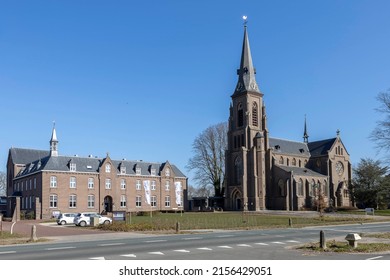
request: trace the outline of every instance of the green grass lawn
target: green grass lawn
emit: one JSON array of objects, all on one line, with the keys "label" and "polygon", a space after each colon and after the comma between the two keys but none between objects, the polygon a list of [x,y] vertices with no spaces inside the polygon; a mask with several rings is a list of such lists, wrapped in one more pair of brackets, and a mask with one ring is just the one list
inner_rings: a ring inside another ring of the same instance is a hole
[{"label": "green grass lawn", "polygon": [[178,221],[181,230],[216,229],[243,229],[266,228],[282,228],[289,227],[291,222],[292,227],[297,227],[347,223],[360,223],[370,221],[370,218],[365,216],[359,217],[326,217],[302,217],[285,215],[275,215],[250,213],[204,212],[206,213],[161,213],[151,216],[133,216],[126,222],[116,222],[112,225],[108,226],[111,230],[125,231],[130,230],[174,230]]}]

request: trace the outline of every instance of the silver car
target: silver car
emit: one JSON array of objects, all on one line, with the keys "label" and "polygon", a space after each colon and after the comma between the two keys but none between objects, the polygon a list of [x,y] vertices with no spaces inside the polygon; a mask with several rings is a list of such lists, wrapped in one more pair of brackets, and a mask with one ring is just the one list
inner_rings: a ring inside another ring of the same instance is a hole
[{"label": "silver car", "polygon": [[77,213],[60,213],[56,220],[57,224],[60,225],[73,224],[74,222],[74,218],[76,217]]},{"label": "silver car", "polygon": [[90,219],[91,217],[98,218],[99,220],[99,224],[110,224],[112,223],[112,219],[108,217],[105,217],[97,213],[93,212],[84,212],[82,213],[78,213],[74,219],[74,224],[77,226],[89,226],[90,224]]}]

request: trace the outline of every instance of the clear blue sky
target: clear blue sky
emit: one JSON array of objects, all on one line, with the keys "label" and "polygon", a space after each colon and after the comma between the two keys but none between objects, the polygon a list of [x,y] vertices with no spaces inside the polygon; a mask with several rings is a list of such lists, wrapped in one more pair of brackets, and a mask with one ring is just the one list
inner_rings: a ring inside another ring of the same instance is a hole
[{"label": "clear blue sky", "polygon": [[52,126],[55,119],[60,154],[86,156],[90,154],[102,157],[108,152],[112,158],[163,162],[167,160],[175,164],[191,178],[185,167],[192,154],[193,139],[209,126],[228,119],[230,99],[237,81],[236,70],[239,66],[243,34],[242,15],[248,15],[248,30],[254,64],[257,69],[257,80],[266,102],[269,130],[272,137],[302,141],[304,116],[306,114],[311,141],[335,137],[338,128],[354,164],[364,157],[380,158],[368,136],[381,116],[375,110],[379,105],[376,99],[377,94],[390,88],[390,1],[384,0],[286,0],[272,1],[268,0],[126,1],[48,1],[13,1],[1,0],[0,8],[0,170],[5,170],[8,148],[13,147],[48,149]]}]

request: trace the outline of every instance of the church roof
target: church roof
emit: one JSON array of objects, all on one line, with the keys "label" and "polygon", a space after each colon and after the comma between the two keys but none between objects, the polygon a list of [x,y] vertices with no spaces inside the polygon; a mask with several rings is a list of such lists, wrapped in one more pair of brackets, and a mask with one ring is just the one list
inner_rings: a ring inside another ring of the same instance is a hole
[{"label": "church roof", "polygon": [[326,155],[328,152],[332,147],[337,139],[338,138],[332,138],[330,139],[322,140],[313,142],[309,142],[308,145],[310,152],[312,156],[319,156]]},{"label": "church roof", "polygon": [[323,177],[327,178],[328,177],[324,175],[307,168],[298,167],[294,166],[287,166],[277,165],[279,168],[289,173],[292,172],[293,172],[294,175],[302,176],[315,177]]},{"label": "church roof", "polygon": [[305,156],[310,157],[310,152],[308,147],[306,143],[287,140],[280,139],[276,138],[269,138],[269,147],[272,148],[274,153],[279,154],[277,153],[284,154],[294,155],[301,156]]}]

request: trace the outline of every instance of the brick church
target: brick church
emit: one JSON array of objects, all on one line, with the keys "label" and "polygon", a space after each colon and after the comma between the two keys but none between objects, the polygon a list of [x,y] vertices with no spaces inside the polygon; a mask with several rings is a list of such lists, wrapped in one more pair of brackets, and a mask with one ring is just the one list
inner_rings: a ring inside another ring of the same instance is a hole
[{"label": "brick church", "polygon": [[228,146],[226,151],[225,178],[225,210],[247,210],[252,211],[268,209],[283,210],[302,210],[315,208],[321,194],[322,201],[328,206],[338,207],[351,205],[351,201],[348,188],[351,181],[352,171],[349,154],[341,139],[338,130],[336,137],[318,141],[310,142],[305,122],[302,142],[293,141],[270,137],[267,122],[267,116],[262,93],[256,80],[256,71],[252,60],[246,23],[245,25],[240,67],[237,71],[238,77],[237,85],[231,97],[230,114],[228,124]]}]

